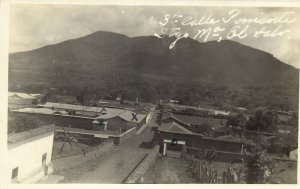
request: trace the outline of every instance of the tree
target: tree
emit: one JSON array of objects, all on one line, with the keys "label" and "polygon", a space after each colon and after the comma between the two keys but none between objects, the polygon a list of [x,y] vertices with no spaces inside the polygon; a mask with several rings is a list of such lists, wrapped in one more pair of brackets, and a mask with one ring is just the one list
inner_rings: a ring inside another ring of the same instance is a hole
[{"label": "tree", "polygon": [[255,145],[255,146],[249,149],[245,153],[245,168],[246,166],[245,175],[246,183],[251,184],[257,184],[268,183],[270,178],[273,167],[273,161],[267,156],[265,152],[259,145]]},{"label": "tree", "polygon": [[240,136],[241,136],[245,126],[246,120],[246,119],[243,115],[243,114],[239,113],[241,114],[234,115],[229,117],[226,125],[229,126],[229,125],[232,126],[232,129],[235,133],[236,134]]},{"label": "tree", "polygon": [[256,110],[255,116],[250,118],[246,124],[247,131],[248,130],[263,132],[272,132],[276,130],[276,123],[277,117],[274,112],[258,110],[257,112]]},{"label": "tree", "polygon": [[271,140],[267,137],[263,135],[249,135],[251,136],[247,136],[247,139],[252,141],[256,144],[254,145],[258,145],[263,149],[269,149],[271,146]]}]

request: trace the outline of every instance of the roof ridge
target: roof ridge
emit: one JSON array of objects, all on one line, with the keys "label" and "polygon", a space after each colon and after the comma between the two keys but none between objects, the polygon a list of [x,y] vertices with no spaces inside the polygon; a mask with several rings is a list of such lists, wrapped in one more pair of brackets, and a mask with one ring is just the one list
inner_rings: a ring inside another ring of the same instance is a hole
[{"label": "roof ridge", "polygon": [[181,125],[173,121],[162,125],[163,128],[164,126],[167,127],[167,131],[168,131],[175,127],[179,128],[179,129],[185,133],[192,134],[193,134],[193,132]]}]

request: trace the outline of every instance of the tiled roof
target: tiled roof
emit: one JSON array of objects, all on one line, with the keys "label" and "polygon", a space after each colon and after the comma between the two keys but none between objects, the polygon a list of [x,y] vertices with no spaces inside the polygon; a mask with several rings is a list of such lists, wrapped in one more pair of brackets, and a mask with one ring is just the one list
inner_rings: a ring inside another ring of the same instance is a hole
[{"label": "tiled roof", "polygon": [[61,114],[65,115],[69,113],[63,110],[59,110],[61,111],[54,110],[47,108],[25,108],[23,109],[12,110],[12,111],[17,112],[32,113],[47,114]]},{"label": "tiled roof", "polygon": [[136,114],[136,116],[137,120],[133,118],[135,117],[131,114],[135,114],[134,112],[130,111],[126,111],[123,113],[118,115],[118,117],[119,117],[125,120],[126,121],[137,123],[140,123],[146,116],[147,115],[140,114]]},{"label": "tiled roof", "polygon": [[[68,117],[88,119],[94,120],[96,118],[92,117],[79,115],[69,115],[68,112],[67,112],[63,110],[53,110],[46,108],[27,108],[23,109],[11,110],[11,112],[29,113],[32,114],[43,114],[55,116],[59,116]],[[38,109],[46,109],[48,110],[43,110],[39,111]],[[34,109],[34,111],[32,110],[30,109]]]},{"label": "tiled roof", "polygon": [[139,104],[137,106],[135,101],[124,100],[123,102],[125,103],[121,104],[120,105],[120,101],[110,100],[99,100],[98,103],[101,104],[106,105],[104,106],[109,107],[120,108],[133,111],[138,108],[145,108],[150,109],[154,107],[155,107],[155,105],[151,103],[141,102],[137,103]]},{"label": "tiled roof", "polygon": [[171,122],[169,123],[163,124],[158,127],[158,130],[163,131],[170,132],[185,133],[189,134],[193,134],[193,132],[189,130],[175,122]]},{"label": "tiled roof", "polygon": [[8,138],[8,144],[11,144],[19,142],[30,138],[38,135],[50,132],[55,130],[56,129],[55,125],[48,125],[50,126],[45,126],[30,130],[24,131],[22,132],[9,134],[7,140]]},{"label": "tiled roof", "polygon": [[190,124],[195,125],[201,125],[206,123],[207,124],[217,130],[221,128],[226,124],[226,120],[224,118],[222,121],[222,125],[221,123],[221,119],[218,119],[209,117],[191,116],[176,114],[173,115],[178,118],[178,119]]},{"label": "tiled roof", "polygon": [[128,110],[123,109],[111,108],[105,108],[105,111],[104,112],[108,114],[113,114],[118,115],[127,111]]},{"label": "tiled roof", "polygon": [[96,119],[110,119],[116,117],[118,117],[124,120],[129,122],[140,123],[146,116],[147,115],[140,114],[136,114],[136,116],[137,120],[133,118],[134,111],[133,113],[133,111],[125,110],[122,112],[110,112],[106,114],[98,116]]},{"label": "tiled roof", "polygon": [[163,118],[162,119],[164,123],[164,120],[171,118],[172,119],[183,124],[183,125],[190,126],[190,123],[186,122],[186,121],[179,118],[177,117],[179,116],[176,116],[172,113],[168,112],[164,112],[166,113],[163,113]]},{"label": "tiled roof", "polygon": [[39,107],[53,108],[58,109],[64,109],[69,110],[82,111],[100,113],[105,113],[105,115],[103,119],[107,119],[115,116],[125,112],[127,110],[123,109],[113,108],[109,108],[105,107],[105,108],[100,107],[84,106],[80,105],[70,104],[56,103],[48,102],[43,105],[39,105]]},{"label": "tiled roof", "polygon": [[95,119],[110,119],[118,116],[120,113],[114,112],[116,113],[109,112],[111,113],[109,113],[102,115],[99,116]]},{"label": "tiled roof", "polygon": [[150,111],[146,109],[143,109],[136,112],[144,115],[150,114],[149,113]]},{"label": "tiled roof", "polygon": [[83,111],[100,112],[102,111],[102,108],[101,107],[97,107],[85,106],[72,104],[56,103],[51,102],[47,102],[43,105],[38,105],[42,107],[53,108],[51,107],[56,108],[72,110]]}]

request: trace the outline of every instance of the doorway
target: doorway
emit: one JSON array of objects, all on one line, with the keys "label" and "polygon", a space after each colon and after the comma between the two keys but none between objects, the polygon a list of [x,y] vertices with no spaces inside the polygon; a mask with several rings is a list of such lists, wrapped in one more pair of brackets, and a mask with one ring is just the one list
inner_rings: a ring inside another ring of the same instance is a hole
[{"label": "doorway", "polygon": [[48,166],[46,165],[47,157],[47,153],[44,153],[42,157],[42,167],[44,170],[44,175],[47,175],[48,173]]},{"label": "doorway", "polygon": [[179,141],[175,139],[170,140],[168,139],[164,139],[163,142],[163,155],[166,156],[174,158],[181,158],[185,157],[186,146],[185,145],[185,141]]}]

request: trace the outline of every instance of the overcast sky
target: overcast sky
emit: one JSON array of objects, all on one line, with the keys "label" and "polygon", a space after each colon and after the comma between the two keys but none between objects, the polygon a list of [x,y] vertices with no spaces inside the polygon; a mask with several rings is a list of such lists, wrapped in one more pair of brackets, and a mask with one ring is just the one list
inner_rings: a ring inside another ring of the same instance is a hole
[{"label": "overcast sky", "polygon": [[[190,16],[195,19],[199,19],[204,15],[212,15],[212,17],[217,19],[228,16],[228,12],[236,7],[169,7],[147,6],[113,6],[91,5],[12,5],[10,11],[10,41],[9,48],[10,52],[26,51],[41,47],[46,45],[58,43],[66,40],[84,36],[100,30],[105,31],[109,31],[124,34],[130,37],[139,36],[152,35],[160,32],[160,28],[159,21],[163,20],[165,14],[180,14],[184,17]],[[297,20],[290,24],[282,24],[282,29],[291,30],[280,37],[264,38],[254,38],[250,36],[243,39],[233,38],[235,40],[243,44],[269,52],[282,61],[299,68],[300,30],[300,13],[299,9],[291,8],[237,8],[241,11],[237,18],[273,18],[277,16],[281,16],[285,11],[291,11],[295,13],[289,14],[289,18],[294,18]],[[185,26],[180,26],[182,31],[189,33],[191,38],[196,33],[197,29],[201,29],[205,26],[197,26],[191,27]],[[264,26],[275,29],[278,25],[270,25],[251,24],[248,30],[250,33],[258,30]],[[216,24],[211,26],[207,25],[204,27],[209,27],[224,26],[228,32],[234,26],[232,22],[226,25],[222,24]],[[225,38],[224,34],[228,33],[229,32],[219,35]],[[166,25],[170,28],[173,25]]]}]

